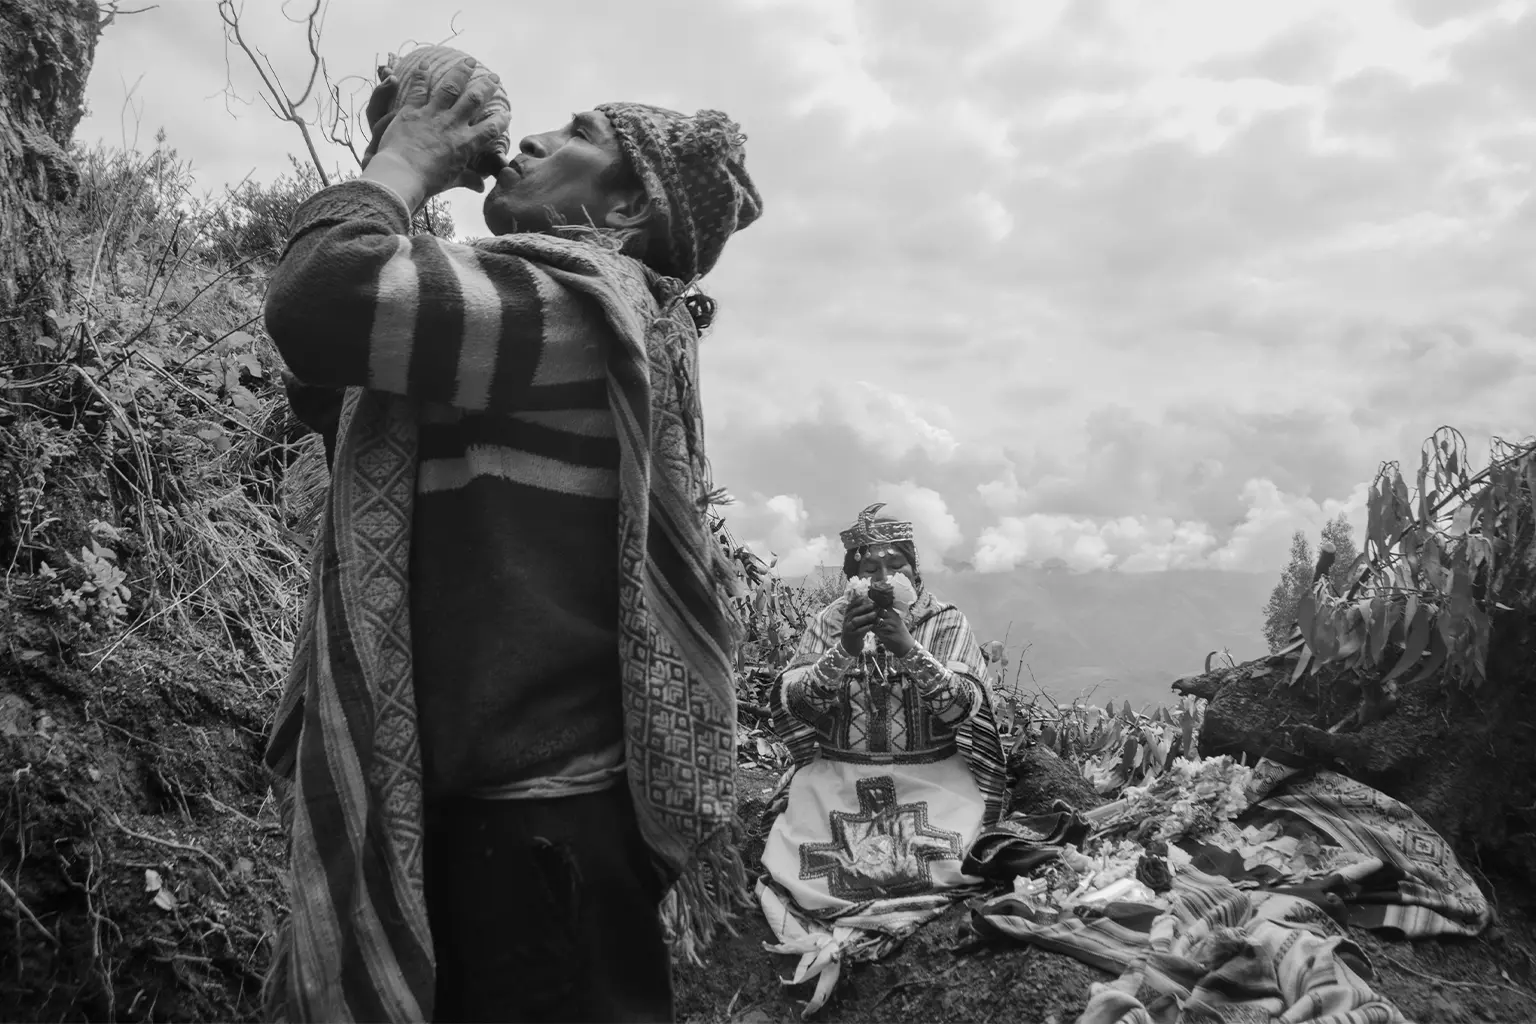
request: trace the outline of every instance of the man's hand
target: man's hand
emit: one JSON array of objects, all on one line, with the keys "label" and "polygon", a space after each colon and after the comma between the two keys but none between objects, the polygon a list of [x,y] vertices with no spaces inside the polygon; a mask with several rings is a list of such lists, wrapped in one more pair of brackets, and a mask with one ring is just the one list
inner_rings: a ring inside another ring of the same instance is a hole
[{"label": "man's hand", "polygon": [[899,657],[904,657],[916,648],[916,643],[905,626],[902,614],[894,608],[880,609],[872,630],[887,649]]},{"label": "man's hand", "polygon": [[[417,70],[401,81],[389,76],[375,89],[367,107],[372,139],[364,154],[362,177],[393,188],[414,212],[428,198],[460,184],[483,192],[484,185],[478,174],[465,171],[473,158],[493,145],[509,126],[511,114],[501,111],[486,115],[481,111],[500,83],[494,75],[471,81],[473,68],[465,63],[448,72],[435,89],[429,90],[425,71]],[[398,109],[392,110],[397,94],[401,99]]]},{"label": "man's hand", "polygon": [[878,612],[874,605],[866,596],[852,596],[844,613],[841,642],[844,652],[855,657],[861,653],[864,636],[875,626]]}]

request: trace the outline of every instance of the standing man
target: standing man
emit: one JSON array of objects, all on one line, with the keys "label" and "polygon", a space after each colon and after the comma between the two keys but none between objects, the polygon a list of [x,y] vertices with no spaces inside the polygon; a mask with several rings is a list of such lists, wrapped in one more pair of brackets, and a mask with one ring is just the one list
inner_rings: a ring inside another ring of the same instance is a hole
[{"label": "standing man", "polygon": [[718,919],[741,866],[728,842],[735,754],[733,573],[706,525],[709,483],[697,389],[697,341],[714,304],[686,290],[713,267],[730,235],[758,218],[761,200],[745,170],[740,129],[716,110],[687,115],[639,104],[606,104],[523,141],[483,204],[494,237],[468,246],[408,233],[411,213],[457,178],[507,128],[507,116],[482,112],[500,84],[463,66],[430,90],[422,76],[384,82],[369,107],[379,118],[361,178],[323,190],[301,206],[266,300],[266,327],[301,386],[345,393],[334,424],[332,482],[314,561],[308,610],[267,759],[291,783],[292,914],[269,986],[273,1012],[302,1020],[671,1020],[670,962],[657,905],[675,881],[688,927]]}]

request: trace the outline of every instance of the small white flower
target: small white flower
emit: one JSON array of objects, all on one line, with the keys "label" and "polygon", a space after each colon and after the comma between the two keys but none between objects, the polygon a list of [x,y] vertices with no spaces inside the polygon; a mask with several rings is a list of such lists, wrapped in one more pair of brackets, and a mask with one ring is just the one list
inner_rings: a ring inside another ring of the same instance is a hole
[{"label": "small white flower", "polygon": [[899,573],[891,578],[894,594],[894,606],[898,612],[904,614],[917,601],[917,595],[913,585],[905,573]]}]

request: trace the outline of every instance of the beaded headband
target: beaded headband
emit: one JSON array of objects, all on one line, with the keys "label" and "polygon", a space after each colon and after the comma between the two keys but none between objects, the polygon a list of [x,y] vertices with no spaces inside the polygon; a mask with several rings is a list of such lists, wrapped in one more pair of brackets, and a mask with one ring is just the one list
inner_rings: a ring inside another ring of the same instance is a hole
[{"label": "beaded headband", "polygon": [[875,515],[886,503],[875,503],[861,512],[855,525],[841,532],[840,537],[846,550],[853,550],[875,544],[886,544],[904,541],[914,541],[913,523],[887,519],[876,520]]}]

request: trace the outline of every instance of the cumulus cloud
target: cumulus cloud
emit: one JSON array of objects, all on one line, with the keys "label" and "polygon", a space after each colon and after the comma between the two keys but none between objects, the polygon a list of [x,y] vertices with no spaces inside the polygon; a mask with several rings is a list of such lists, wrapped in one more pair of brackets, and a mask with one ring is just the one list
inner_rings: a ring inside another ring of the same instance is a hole
[{"label": "cumulus cloud", "polygon": [[1076,571],[1116,569],[1135,572],[1196,567],[1202,564],[1207,551],[1215,545],[1215,538],[1206,524],[1128,516],[1102,520],[1067,515],[1039,514],[1002,518],[998,524],[982,532],[972,561],[980,572],[1004,572],[1024,564],[1062,563]]},{"label": "cumulus cloud", "polygon": [[1038,513],[1022,516],[1006,516],[982,532],[972,557],[978,572],[1005,572],[1026,564],[1060,563],[1078,572],[1111,569],[1128,572],[1151,572],[1176,569],[1273,570],[1285,565],[1294,531],[1300,530],[1315,542],[1324,524],[1342,513],[1359,535],[1364,526],[1367,485],[1361,484],[1345,499],[1320,501],[1281,492],[1271,480],[1248,480],[1240,496],[1248,512],[1229,532],[1199,521],[1137,516],[1102,518]]},{"label": "cumulus cloud", "polygon": [[976,484],[976,491],[985,505],[994,511],[1001,513],[1011,512],[1024,500],[1025,491],[1018,480],[1015,468],[1009,464],[1001,477]]},{"label": "cumulus cloud", "polygon": [[948,418],[948,411],[931,403],[921,403],[905,394],[884,388],[872,382],[859,380],[850,388],[835,392],[826,399],[837,406],[837,415],[872,447],[886,458],[897,459],[914,450],[920,451],[935,461],[942,462],[953,458],[960,446],[952,431],[934,421]]},{"label": "cumulus cloud", "polygon": [[1302,530],[1315,545],[1324,523],[1342,514],[1354,529],[1357,539],[1363,535],[1368,485],[1363,483],[1353,490],[1346,499],[1316,500],[1283,493],[1269,480],[1251,480],[1244,487],[1242,498],[1248,508],[1247,514],[1222,547],[1212,552],[1208,561],[1212,568],[1268,569],[1283,565],[1287,560],[1293,531]]},{"label": "cumulus cloud", "polygon": [[963,537],[959,523],[950,512],[942,495],[931,488],[920,486],[911,479],[898,483],[881,483],[876,490],[879,500],[889,503],[890,511],[913,523],[916,542],[922,554],[924,567],[942,568],[942,555],[958,547]]},{"label": "cumulus cloud", "polygon": [[841,552],[835,548],[833,539],[823,535],[807,536],[808,517],[803,500],[798,495],[780,494],[748,506],[740,516],[732,516],[732,524],[742,542],[758,556],[770,561],[776,559],[775,570],[780,576],[799,576],[813,571],[819,566],[840,563]]},{"label": "cumulus cloud", "polygon": [[[935,535],[992,568],[1057,557],[1073,565],[1260,567],[1284,556],[1290,532],[1348,504],[1382,459],[1407,459],[1440,422],[1462,425],[1475,448],[1491,434],[1530,434],[1536,226],[1529,183],[1536,179],[1535,11],[1495,0],[1110,3],[859,0],[659,0],[586,17],[578,5],[468,4],[458,45],[540,87],[514,97],[514,133],[552,128],[578,108],[612,98],[728,110],[748,132],[748,164],[765,198],[765,217],[733,240],[705,285],[722,310],[700,353],[708,448],[718,482],[754,499],[731,511],[732,527],[795,566],[835,552],[835,533],[892,480],[933,495]],[[217,18],[210,9],[168,4],[109,26],[99,45],[80,140],[118,142],[124,93],[136,80],[145,140],[161,125],[213,194],[247,175],[271,181],[302,143],[256,104],[227,120],[215,97],[225,78]],[[382,0],[332,9],[323,46],[332,72],[361,74],[406,39],[440,39],[447,20],[425,5]],[[291,79],[304,42],[275,6],[248,5],[249,30]],[[461,231],[480,234],[479,196],[462,191],[451,198]],[[525,41],[580,37],[581,47],[542,47]],[[236,85],[251,97],[256,81],[235,61]],[[681,18],[687,35],[654,30]]]}]

